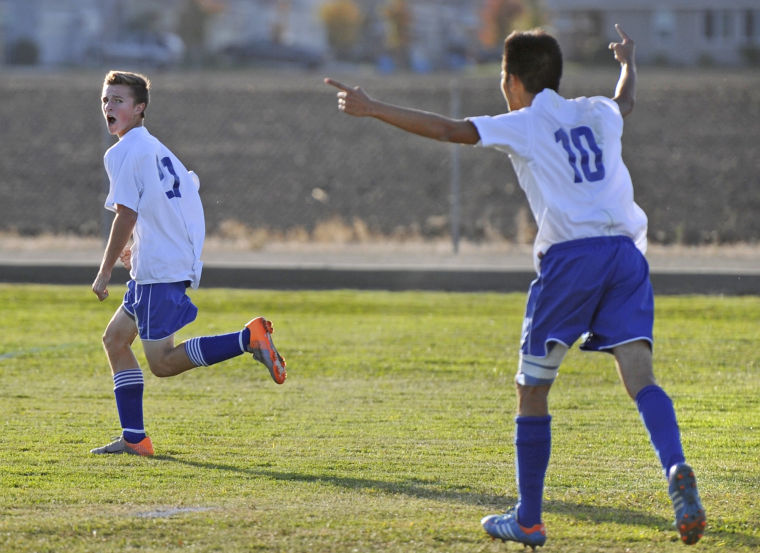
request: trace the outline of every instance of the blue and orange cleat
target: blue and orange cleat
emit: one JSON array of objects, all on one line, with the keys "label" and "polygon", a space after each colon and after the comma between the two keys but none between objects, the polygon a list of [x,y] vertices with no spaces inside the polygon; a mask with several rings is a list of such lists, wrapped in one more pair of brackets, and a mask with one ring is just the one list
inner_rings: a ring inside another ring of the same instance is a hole
[{"label": "blue and orange cleat", "polygon": [[530,547],[534,550],[536,547],[545,545],[546,539],[546,530],[544,524],[540,523],[528,528],[520,525],[517,519],[516,508],[514,508],[503,515],[491,515],[484,517],[481,521],[482,526],[492,539],[500,539],[504,542],[509,541],[514,541]]},{"label": "blue and orange cleat", "polygon": [[287,376],[285,367],[286,363],[273,344],[271,336],[273,332],[273,326],[271,322],[261,317],[256,317],[244,326],[250,330],[250,339],[249,343],[246,347],[246,351],[252,354],[254,359],[264,364],[268,369],[273,380],[278,384],[283,384]]},{"label": "blue and orange cleat", "polygon": [[702,538],[706,525],[706,515],[698,493],[694,472],[688,464],[682,463],[671,467],[669,478],[669,494],[673,503],[675,514],[675,525],[684,544],[691,545],[696,543]]}]

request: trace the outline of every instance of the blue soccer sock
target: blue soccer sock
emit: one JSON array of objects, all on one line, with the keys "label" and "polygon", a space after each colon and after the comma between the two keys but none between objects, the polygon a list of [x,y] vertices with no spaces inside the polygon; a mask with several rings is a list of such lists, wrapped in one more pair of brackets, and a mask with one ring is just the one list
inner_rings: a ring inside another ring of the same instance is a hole
[{"label": "blue soccer sock", "polygon": [[669,470],[674,464],[683,463],[685,459],[680,438],[680,433],[672,401],[662,388],[656,385],[651,385],[640,390],[635,399],[642,420],[649,434],[651,442],[667,476]]},{"label": "blue soccer sock", "polygon": [[529,528],[541,522],[543,492],[545,475],[548,467],[551,449],[551,416],[540,417],[520,416],[516,417],[516,434],[515,438],[516,454],[517,481],[519,493],[519,501],[517,511],[518,522],[523,526]]},{"label": "blue soccer sock", "polygon": [[192,338],[184,343],[186,353],[192,362],[197,366],[208,366],[240,355],[246,352],[245,346],[250,342],[250,331],[247,327],[241,331],[222,335]]},{"label": "blue soccer sock", "polygon": [[142,402],[144,386],[143,372],[138,368],[121,371],[113,375],[115,397],[124,439],[131,443],[137,443],[146,437],[143,420],[143,406]]}]

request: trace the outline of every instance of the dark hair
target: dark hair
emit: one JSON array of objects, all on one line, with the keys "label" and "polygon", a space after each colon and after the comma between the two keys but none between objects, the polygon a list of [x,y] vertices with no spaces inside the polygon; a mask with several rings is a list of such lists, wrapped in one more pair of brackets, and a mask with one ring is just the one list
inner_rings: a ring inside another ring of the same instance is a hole
[{"label": "dark hair", "polygon": [[515,75],[520,78],[527,92],[537,94],[546,88],[551,89],[558,93],[560,80],[562,75],[562,54],[558,43],[554,37],[539,29],[528,31],[513,31],[504,41],[503,68],[505,73]]},{"label": "dark hair", "polygon": [[109,85],[126,85],[130,88],[135,104],[145,103],[145,108],[141,115],[144,119],[149,100],[150,81],[146,76],[136,73],[120,71],[109,71],[104,80],[104,86]]}]

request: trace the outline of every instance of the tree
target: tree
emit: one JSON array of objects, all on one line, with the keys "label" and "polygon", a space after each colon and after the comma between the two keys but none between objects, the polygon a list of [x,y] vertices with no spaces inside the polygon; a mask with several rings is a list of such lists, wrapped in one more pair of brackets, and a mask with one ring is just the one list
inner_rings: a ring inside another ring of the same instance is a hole
[{"label": "tree", "polygon": [[197,0],[184,0],[179,16],[178,26],[177,30],[187,47],[191,49],[198,47],[202,47],[205,41],[207,15]]},{"label": "tree", "polygon": [[208,23],[212,15],[219,13],[223,10],[223,5],[217,0],[184,0],[179,15],[177,32],[185,44],[188,61],[194,64],[200,63],[203,57]]},{"label": "tree", "polygon": [[397,60],[402,66],[408,65],[409,53],[411,44],[412,14],[410,9],[406,0],[389,0],[384,9],[383,13],[388,23],[387,44],[391,52],[394,53]]},{"label": "tree", "polygon": [[539,27],[544,24],[546,20],[546,16],[541,6],[541,0],[522,0],[525,8],[523,14],[519,16],[515,24],[515,28],[528,29]]},{"label": "tree", "polygon": [[320,8],[319,15],[326,28],[328,44],[338,57],[345,56],[357,42],[363,19],[362,13],[354,0],[331,0]]},{"label": "tree", "polygon": [[482,44],[489,48],[494,48],[501,44],[515,25],[516,20],[523,13],[524,9],[522,0],[485,0],[481,13],[481,28],[479,33],[479,37]]}]

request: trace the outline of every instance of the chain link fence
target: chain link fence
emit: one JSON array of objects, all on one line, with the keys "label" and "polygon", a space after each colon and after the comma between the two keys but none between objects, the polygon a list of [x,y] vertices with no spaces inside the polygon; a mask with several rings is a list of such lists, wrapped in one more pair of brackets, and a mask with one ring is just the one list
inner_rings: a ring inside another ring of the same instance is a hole
[{"label": "chain link fence", "polygon": [[[527,244],[535,231],[526,203],[507,157],[496,151],[442,144],[410,135],[372,120],[351,118],[337,111],[334,89],[323,84],[321,73],[229,71],[149,74],[154,84],[145,126],[199,175],[209,234],[244,241],[254,250],[268,240],[338,242],[441,240],[482,242],[505,241]],[[688,72],[640,69],[637,109],[626,121],[624,155],[634,181],[637,200],[650,216],[650,237],[654,242],[693,244],[760,240],[760,161],[756,148],[760,135],[760,73]],[[0,161],[0,232],[35,236],[43,233],[94,236],[105,234],[109,224],[102,206],[108,185],[101,157],[114,140],[105,133],[99,101],[103,73],[79,72],[48,74],[0,73],[0,123],[2,142]],[[461,116],[502,113],[506,108],[499,89],[498,66],[476,74],[412,76],[343,74],[330,75],[350,84],[360,84],[372,95],[392,103]],[[612,94],[618,71],[612,66],[583,72],[569,68],[561,91],[565,96]]]}]

